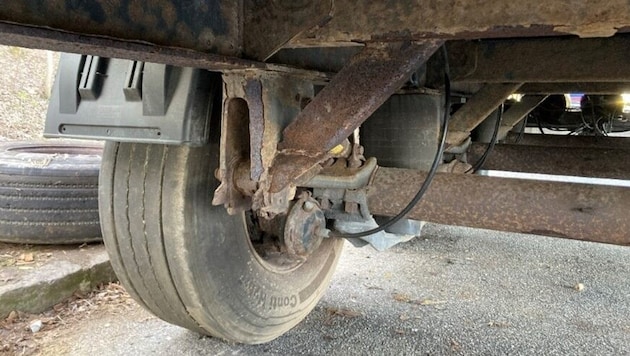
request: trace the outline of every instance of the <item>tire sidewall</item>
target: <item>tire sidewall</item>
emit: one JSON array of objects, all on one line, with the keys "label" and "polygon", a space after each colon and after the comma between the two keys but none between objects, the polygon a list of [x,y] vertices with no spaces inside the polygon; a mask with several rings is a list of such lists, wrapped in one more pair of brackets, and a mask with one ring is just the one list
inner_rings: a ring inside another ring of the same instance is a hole
[{"label": "tire sidewall", "polygon": [[[184,169],[178,172],[171,170],[165,175],[163,201],[170,203],[170,208],[164,210],[164,225],[167,249],[175,253],[167,257],[173,261],[172,266],[182,266],[173,271],[177,276],[176,280],[189,287],[194,285],[196,291],[188,302],[199,306],[200,317],[213,324],[222,325],[225,330],[219,330],[220,333],[241,334],[254,342],[265,342],[290,329],[305,317],[317,303],[328,286],[340,254],[343,241],[335,239],[326,240],[305,262],[295,269],[285,272],[273,271],[256,256],[250,241],[243,213],[231,217],[222,206],[211,206],[212,195],[218,184],[213,174],[217,158],[213,156],[208,148],[172,147],[168,160],[183,163]],[[216,320],[215,316],[205,314],[202,310],[215,310],[223,307],[225,315],[224,320]],[[168,235],[181,237],[169,239]],[[245,318],[247,323],[238,322]]]},{"label": "tire sidewall", "polygon": [[30,142],[17,142],[0,143],[0,174],[23,176],[72,177],[98,177],[103,146],[96,143],[90,144],[78,144],[52,141]]},{"label": "tire sidewall", "polygon": [[42,141],[40,142],[8,142],[0,144],[0,241],[14,243],[45,244],[72,244],[101,241],[97,196],[98,188],[98,178],[102,152],[102,146],[94,144],[78,144]]}]

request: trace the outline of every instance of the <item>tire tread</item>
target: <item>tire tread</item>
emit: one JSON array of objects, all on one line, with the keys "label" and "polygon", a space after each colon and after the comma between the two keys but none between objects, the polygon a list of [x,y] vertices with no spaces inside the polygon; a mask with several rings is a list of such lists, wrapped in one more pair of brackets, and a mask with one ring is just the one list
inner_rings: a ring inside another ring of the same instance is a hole
[{"label": "tire tread", "polygon": [[[171,323],[195,330],[201,330],[193,319],[189,317],[185,307],[179,298],[174,288],[168,269],[161,266],[167,264],[161,261],[160,266],[157,265],[160,253],[150,253],[150,246],[159,248],[161,243],[149,243],[150,235],[162,239],[161,232],[154,234],[148,234],[149,225],[155,231],[154,225],[160,222],[146,218],[146,210],[151,208],[154,204],[146,204],[147,186],[151,186],[152,191],[161,192],[161,187],[147,183],[150,177],[146,171],[150,159],[154,159],[153,155],[161,153],[151,152],[151,146],[143,144],[125,145],[117,151],[117,160],[128,164],[115,166],[114,182],[114,191],[124,188],[124,198],[113,202],[113,207],[116,236],[116,250],[120,253],[121,259],[128,281],[132,281],[134,293],[143,303],[150,310],[161,318]],[[154,177],[160,178],[161,172]],[[111,241],[106,238],[106,245]]]},{"label": "tire tread", "polygon": [[[211,193],[216,187],[212,168],[216,163],[216,151],[211,147],[196,147],[117,143],[108,143],[104,154],[100,191],[101,217],[105,242],[114,268],[123,284],[137,301],[157,316],[169,322],[202,333],[232,341],[248,343],[262,343],[276,338],[302,320],[315,305],[325,290],[340,252],[341,241],[331,241],[319,256],[319,261],[328,261],[334,258],[334,263],[307,263],[298,275],[271,272],[257,263],[251,245],[243,216],[229,216],[222,207],[211,207]],[[243,290],[244,286],[260,283],[260,289],[266,293],[285,293],[280,285],[290,288],[296,294],[315,280],[319,287],[296,305],[278,315],[273,315],[268,308],[261,308],[255,296]]]}]

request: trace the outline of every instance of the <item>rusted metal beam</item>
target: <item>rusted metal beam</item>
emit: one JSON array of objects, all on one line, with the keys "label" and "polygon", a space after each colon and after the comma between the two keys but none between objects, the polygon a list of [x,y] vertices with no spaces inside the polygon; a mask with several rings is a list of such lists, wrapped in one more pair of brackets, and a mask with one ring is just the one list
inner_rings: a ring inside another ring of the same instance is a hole
[{"label": "rusted metal beam", "polygon": [[245,55],[259,60],[266,60],[285,45],[289,41],[305,31],[315,27],[328,19],[333,7],[333,0],[315,1],[270,1],[244,0],[243,46]]},{"label": "rusted metal beam", "polygon": [[471,131],[476,127],[501,105],[504,101],[520,87],[521,83],[510,83],[506,84],[487,84],[472,97],[458,110],[453,115],[449,124],[449,130],[446,142],[451,145],[458,145],[469,137]]},{"label": "rusted metal beam", "polygon": [[[21,27],[22,32],[29,35],[30,39],[24,37],[2,38],[9,35],[0,26],[0,43],[28,47],[65,51],[75,39],[92,44],[107,43],[102,39],[108,39],[112,42],[133,42],[147,46],[146,55],[150,56],[166,47],[180,49],[180,54],[189,51],[219,55],[250,58],[261,61],[265,60],[287,42],[305,30],[316,26],[328,17],[332,6],[332,0],[303,2],[246,0],[242,1],[208,0],[204,1],[140,0],[125,2],[98,0],[86,2],[65,0],[31,1],[4,2],[0,9],[0,23]],[[69,51],[84,54],[96,54],[91,46],[75,48]],[[55,42],[45,43],[50,37],[54,38]],[[136,56],[128,59],[142,59]],[[41,40],[34,38],[41,35]],[[159,62],[149,57],[150,61]],[[112,54],[105,57],[116,57]]]},{"label": "rusted metal beam", "polygon": [[509,131],[520,122],[543,101],[549,96],[545,95],[525,95],[520,102],[513,103],[511,106],[504,114],[499,129],[497,137],[500,140],[504,139]]},{"label": "rusted metal beam", "polygon": [[[462,174],[437,174],[424,198],[410,213],[409,218],[445,224],[560,237],[622,245],[630,245],[630,221],[627,217],[627,211],[630,204],[630,188],[586,185],[582,184],[499,178]],[[375,175],[373,183],[368,192],[368,204],[371,212],[376,215],[392,216],[398,213],[412,197],[425,178],[427,174],[411,170],[391,168],[379,168]]]},{"label": "rusted metal beam", "polygon": [[270,170],[271,182],[269,192],[274,193],[281,191],[297,178],[302,177],[327,156],[329,151],[344,140],[397,90],[409,79],[410,75],[436,51],[443,43],[439,40],[427,40],[419,43],[409,43],[371,44],[353,58],[309,104],[300,112],[296,118],[283,132],[283,138],[278,146],[279,151]]},{"label": "rusted metal beam", "polygon": [[451,65],[452,80],[458,82],[504,83],[553,82],[561,83],[574,82],[630,82],[630,68],[627,64],[627,59],[630,55],[630,34],[621,34],[610,38],[602,38],[580,39],[575,37],[526,39],[516,40],[455,41],[448,46]]},{"label": "rusted metal beam", "polygon": [[215,192],[212,204],[224,204],[231,213],[268,206],[262,201],[264,197],[259,194],[252,199],[251,195],[257,191],[257,182],[264,180],[276,154],[277,145],[281,138],[283,129],[299,114],[304,102],[314,97],[313,84],[309,81],[285,76],[250,73],[245,77],[238,73],[223,75],[223,108],[221,134],[221,147],[219,169],[214,173],[221,179],[221,184]]},{"label": "rusted metal beam", "polygon": [[52,30],[95,38],[102,37],[232,56],[246,55],[261,61],[283,46],[301,47],[306,46],[325,47],[379,41],[424,40],[430,38],[453,39],[476,39],[481,38],[555,36],[576,33],[582,37],[605,37],[630,30],[630,11],[625,0],[595,0],[581,3],[532,1],[501,6],[494,2],[480,2],[476,0],[449,0],[437,2],[392,0],[387,1],[353,0],[298,1],[220,0],[196,1],[154,0],[121,1],[99,0],[90,1],[58,0],[39,1],[28,0],[5,2],[0,9],[0,21],[26,27]]},{"label": "rusted metal beam", "polygon": [[466,0],[445,0],[439,1],[405,0],[374,1],[370,0],[336,0],[329,21],[301,35],[292,42],[294,46],[317,46],[376,40],[418,39],[434,37],[453,38],[526,37],[549,35],[577,34],[583,37],[610,36],[619,30],[630,26],[630,9],[626,0],[597,0],[586,2],[547,1],[537,0],[522,2],[509,2]]},{"label": "rusted metal beam", "polygon": [[242,2],[217,0],[199,1],[147,0],[121,1],[97,0],[91,1],[55,0],[38,1],[27,0],[3,2],[0,8],[0,21],[30,27],[56,29],[62,32],[77,34],[92,37],[104,37],[113,39],[137,41],[162,46],[184,48],[197,51],[235,56],[241,53]]},{"label": "rusted metal beam", "polygon": [[362,45],[351,45],[353,46],[343,47],[289,48],[281,49],[268,60],[272,63],[280,63],[299,68],[315,70],[323,72],[336,73],[342,69],[349,61],[350,59],[362,50]]},{"label": "rusted metal beam", "polygon": [[[546,174],[601,178],[630,179],[630,163],[628,159],[630,155],[630,150],[624,150],[605,148],[556,147],[552,148],[541,146],[529,146],[509,144],[502,144],[495,146],[485,162],[483,169]],[[476,162],[486,150],[487,144],[473,143],[468,152],[469,162]]]},{"label": "rusted metal beam", "polygon": [[617,94],[630,92],[630,82],[590,82],[586,83],[582,82],[578,82],[574,83],[526,83],[517,91],[522,94],[530,95],[553,94],[579,93],[598,94]]},{"label": "rusted metal beam", "polygon": [[33,28],[0,22],[0,44],[52,50],[71,53],[88,54],[110,58],[118,58],[165,64],[183,67],[191,67],[223,72],[236,71],[264,71],[312,79],[320,82],[327,81],[329,77],[327,74],[315,71],[299,69],[277,64],[269,64],[256,61],[180,48],[159,46],[146,43],[102,37],[96,37],[63,32],[42,28]]},{"label": "rusted metal beam", "polygon": [[[591,148],[599,148],[622,149],[630,150],[630,137],[613,137],[591,136],[543,135],[539,134],[524,134],[521,138],[518,144],[522,145],[552,147],[560,147]],[[517,143],[519,134],[508,134],[505,140],[506,143]]]}]

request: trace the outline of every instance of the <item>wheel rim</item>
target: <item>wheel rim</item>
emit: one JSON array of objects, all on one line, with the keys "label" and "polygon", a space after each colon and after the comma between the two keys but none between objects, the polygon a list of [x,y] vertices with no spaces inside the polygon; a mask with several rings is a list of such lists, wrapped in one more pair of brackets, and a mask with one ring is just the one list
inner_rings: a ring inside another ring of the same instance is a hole
[{"label": "wheel rim", "polygon": [[266,269],[274,273],[287,274],[296,270],[306,262],[307,258],[299,258],[291,256],[284,250],[280,237],[263,231],[259,227],[255,218],[252,212],[246,212],[243,217],[244,223],[249,236],[248,243],[252,254],[260,265]]}]

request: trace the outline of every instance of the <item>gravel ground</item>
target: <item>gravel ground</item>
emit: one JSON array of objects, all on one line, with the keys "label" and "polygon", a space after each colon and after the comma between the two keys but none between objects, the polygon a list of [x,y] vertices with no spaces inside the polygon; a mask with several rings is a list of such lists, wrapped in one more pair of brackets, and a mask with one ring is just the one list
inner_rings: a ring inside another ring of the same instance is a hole
[{"label": "gravel ground", "polygon": [[[44,124],[50,92],[59,57],[59,53],[18,47],[0,46],[0,141],[29,141],[42,139]],[[56,327],[69,324],[86,315],[104,301],[111,305],[109,299],[113,295],[124,295],[123,299],[133,303],[120,286],[114,285],[86,296],[79,294],[49,311],[38,316],[15,311],[6,318],[0,320],[0,355],[30,355],[39,353],[38,343],[37,339]],[[66,263],[78,263],[86,258],[82,251],[92,247],[74,246],[44,246],[20,245],[0,243],[0,287],[29,276],[32,270],[62,260]],[[43,321],[42,334],[33,334],[29,329],[29,324],[35,320]],[[104,292],[108,297],[102,298]]]},{"label": "gravel ground", "polygon": [[[442,354],[613,355],[630,354],[630,248],[540,237],[434,225],[428,225],[422,238],[384,253],[347,247],[330,290],[307,319],[284,336],[268,344],[256,346],[233,345],[199,335],[165,323],[145,312],[116,286],[67,303],[39,318],[46,318],[43,331],[33,339],[25,328],[33,317],[17,315],[18,322],[2,326],[17,328],[12,335],[28,341],[32,352],[81,355],[102,354],[208,354],[287,355],[291,354],[334,355]],[[24,140],[41,138],[50,82],[50,72],[54,72],[58,54],[52,53],[52,67],[47,52],[0,46],[0,140]]]},{"label": "gravel ground", "polygon": [[168,355],[176,354],[193,355],[453,355],[630,355],[630,248],[536,236],[428,224],[420,238],[383,253],[347,246],[329,291],[306,320],[285,335],[268,344],[252,346],[231,344],[196,334],[161,321],[135,305],[105,307],[65,329],[61,327],[45,336],[40,344],[42,353],[82,355],[104,354],[115,355],[141,354]]},{"label": "gravel ground", "polygon": [[44,122],[53,75],[56,71],[58,59],[58,53],[16,47],[0,46],[0,141],[15,140],[30,140],[42,138]]}]

